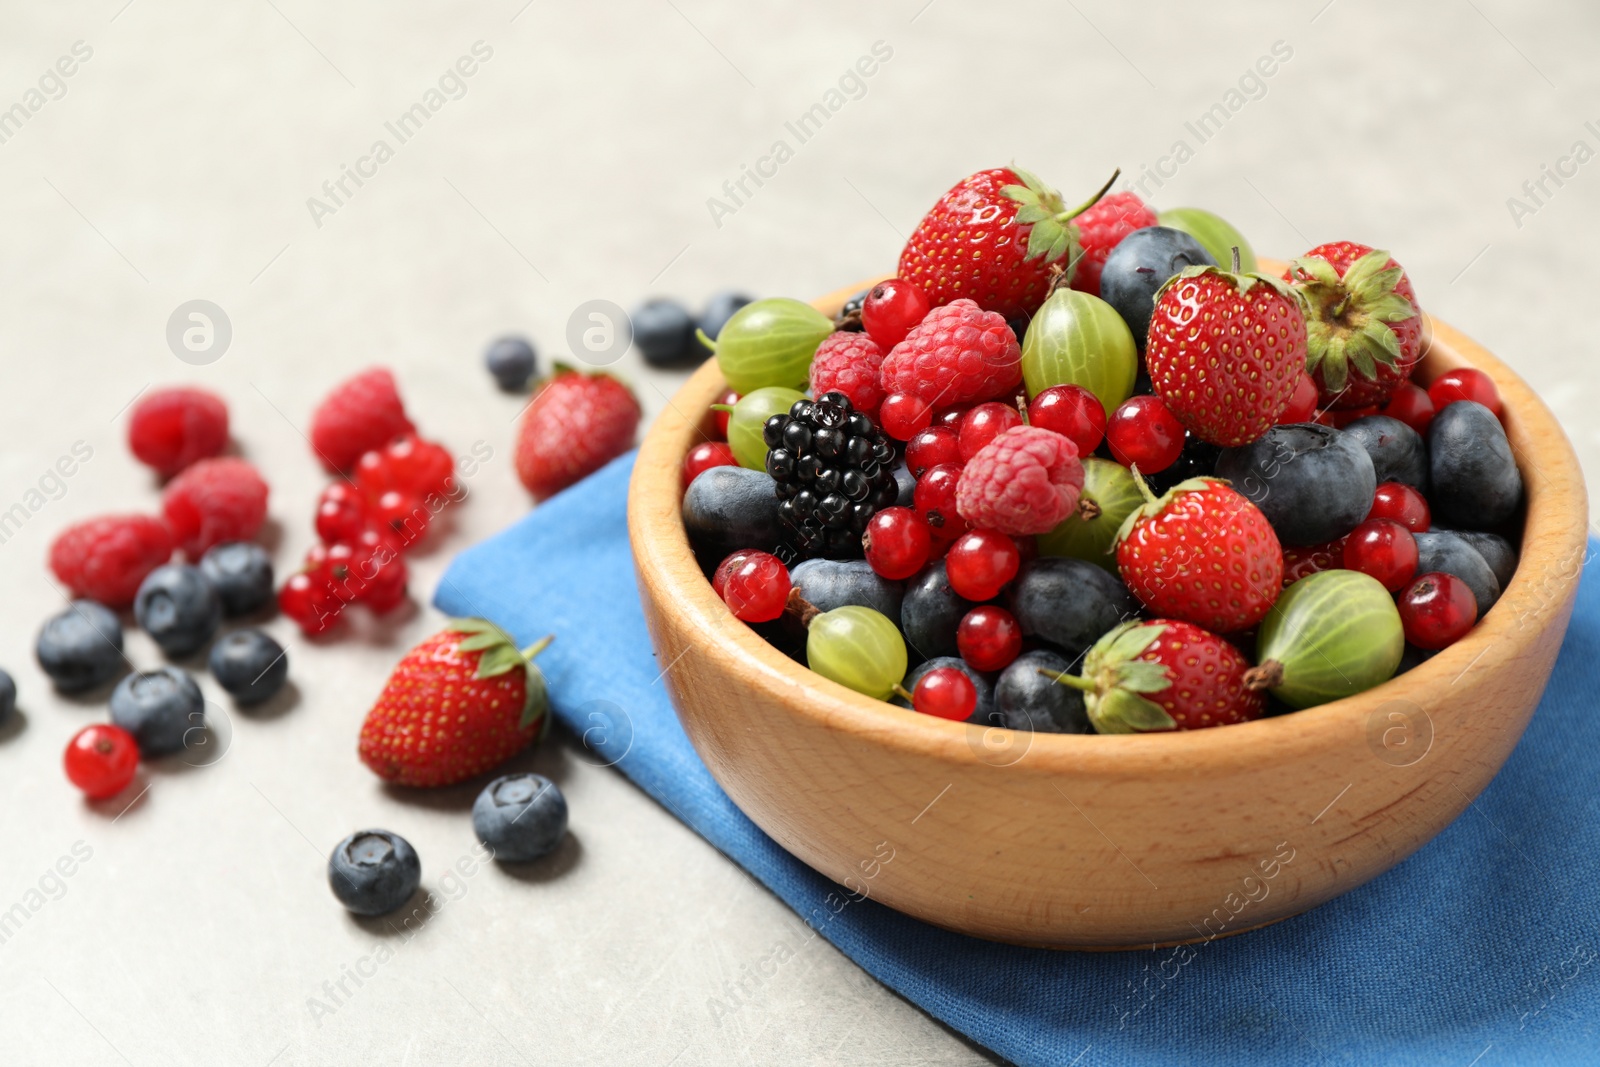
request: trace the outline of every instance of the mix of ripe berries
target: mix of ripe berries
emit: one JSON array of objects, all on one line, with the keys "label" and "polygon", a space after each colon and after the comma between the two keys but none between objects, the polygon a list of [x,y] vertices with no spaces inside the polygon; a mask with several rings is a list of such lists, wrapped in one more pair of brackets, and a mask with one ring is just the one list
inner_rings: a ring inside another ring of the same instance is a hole
[{"label": "mix of ripe berries", "polygon": [[1212,727],[1357,693],[1392,676],[1410,645],[1416,661],[1460,639],[1490,607],[1516,567],[1512,531],[1523,488],[1505,438],[1494,381],[1471,367],[1442,372],[1425,389],[1409,380],[1422,355],[1423,319],[1410,278],[1388,252],[1350,241],[1318,245],[1277,277],[1258,272],[1248,243],[1221,218],[1191,208],[1160,216],[1132,193],[1100,195],[1073,209],[1031,173],[1005,167],[964,178],[935,205],[902,251],[898,275],[854,296],[831,323],[797,301],[755,301],[718,339],[716,358],[739,390],[721,397],[683,468],[685,526],[715,589],[733,612],[795,658],[845,686],[941,717],[1037,730],[1121,732]]}]

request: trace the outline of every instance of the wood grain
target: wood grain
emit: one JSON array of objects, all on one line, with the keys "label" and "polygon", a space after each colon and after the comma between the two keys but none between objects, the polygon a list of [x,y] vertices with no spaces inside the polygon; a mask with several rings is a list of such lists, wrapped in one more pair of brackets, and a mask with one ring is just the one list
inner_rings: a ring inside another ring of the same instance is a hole
[{"label": "wood grain", "polygon": [[[706,409],[725,388],[714,359],[697,371],[658,420],[642,447],[630,486],[629,527],[647,622],[679,719],[715,778],[744,812],[787,850],[835,882],[930,923],[988,939],[1061,948],[1146,947],[1236,933],[1310,909],[1379,875],[1439,833],[1479,794],[1513,749],[1541,696],[1569,619],[1586,543],[1587,499],[1575,455],[1551,412],[1505,364],[1436,319],[1418,380],[1466,364],[1491,374],[1505,402],[1507,431],[1527,485],[1527,506],[1520,567],[1497,604],[1468,637],[1410,672],[1362,695],[1292,714],[1213,730],[1142,736],[1035,735],[942,721],[860,696],[800,667],[731,616],[705,580],[690,551],[679,516],[681,459],[703,436]],[[861,284],[815,302],[830,314]]]}]

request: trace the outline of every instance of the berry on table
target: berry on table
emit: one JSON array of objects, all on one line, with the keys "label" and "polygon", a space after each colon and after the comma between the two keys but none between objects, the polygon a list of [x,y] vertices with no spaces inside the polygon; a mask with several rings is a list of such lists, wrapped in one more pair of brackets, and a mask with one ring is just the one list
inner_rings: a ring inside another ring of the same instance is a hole
[{"label": "berry on table", "polygon": [[1389,253],[1356,242],[1343,241],[1321,244],[1293,262],[1283,276],[1303,297],[1308,338],[1305,367],[1318,383],[1321,408],[1356,409],[1384,402],[1409,377],[1421,355],[1423,327],[1414,289],[1404,271]]},{"label": "berry on table", "polygon": [[683,466],[683,485],[686,489],[699,474],[708,469],[719,466],[737,466],[738,462],[729,445],[722,441],[706,441],[696,445],[685,455]]},{"label": "berry on table", "polygon": [[1003,316],[981,308],[971,300],[961,299],[934,309],[887,354],[880,369],[880,380],[886,394],[914,396],[931,407],[943,408],[1014,395],[1022,380],[1020,345]]},{"label": "berry on table", "polygon": [[819,397],[830,391],[837,391],[847,396],[855,409],[871,417],[876,416],[885,394],[880,382],[880,368],[889,347],[882,346],[866,333],[839,331],[829,335],[818,347],[810,367],[809,378],[812,395]]},{"label": "berry on table", "polygon": [[1376,578],[1389,592],[1397,592],[1408,584],[1415,574],[1418,562],[1418,548],[1410,529],[1393,520],[1385,518],[1369,518],[1357,527],[1344,539],[1343,560],[1344,569],[1362,572]]},{"label": "berry on table", "polygon": [[930,426],[932,419],[932,408],[930,404],[914,395],[891,392],[880,405],[878,416],[881,427],[888,436],[898,441],[908,441],[918,433]]},{"label": "berry on table", "polygon": [[197,388],[178,387],[155,390],[143,396],[131,409],[128,433],[129,447],[135,457],[164,477],[171,477],[199,460],[220,455],[227,446],[229,430],[228,410],[223,401],[212,393]]},{"label": "berry on table", "polygon": [[1425,532],[1431,527],[1431,514],[1426,498],[1416,489],[1409,485],[1390,481],[1380,483],[1375,490],[1372,507],[1366,519],[1387,519],[1395,521],[1413,533]]},{"label": "berry on table", "polygon": [[152,570],[171,559],[173,544],[167,525],[157,518],[140,515],[119,515],[92,519],[72,525],[60,533],[51,544],[49,561],[52,571],[74,596],[88,598],[115,608],[125,607],[131,603],[140,583]]},{"label": "berry on table", "polygon": [[364,830],[351,835],[336,845],[328,860],[328,877],[331,890],[345,908],[356,915],[379,916],[394,911],[410,899],[420,883],[420,861],[414,849],[403,837],[385,830]]},{"label": "berry on table", "polygon": [[360,599],[371,612],[382,615],[398,607],[406,600],[409,573],[408,565],[398,549],[386,543],[380,546],[372,546],[371,539],[384,536],[377,531],[368,530],[357,543],[354,565],[367,578]]},{"label": "berry on table", "polygon": [[364,453],[383,446],[394,437],[413,432],[415,428],[405,412],[392,372],[386,368],[374,366],[334,386],[314,412],[309,436],[313,449],[326,468],[333,472],[347,472]]},{"label": "berry on table", "polygon": [[914,283],[894,278],[876,284],[868,292],[862,303],[861,318],[864,332],[886,353],[904,339],[911,329],[920,324],[932,306],[928,298]]},{"label": "berry on table", "polygon": [[241,705],[257,704],[271,698],[281,689],[288,677],[288,659],[283,647],[260,629],[247,628],[234,631],[225,635],[212,646],[209,656],[209,669],[219,685]]},{"label": "berry on table", "polygon": [[[1099,278],[1098,296],[1117,311],[1127,325],[1139,349],[1145,347],[1156,294],[1168,279],[1190,267],[1217,264],[1211,253],[1189,233],[1163,225],[1151,224],[1126,235],[1109,253]],[[1095,289],[1074,285],[1094,294]]]},{"label": "berry on table", "polygon": [[992,530],[971,530],[957,539],[945,556],[945,565],[949,584],[956,594],[970,601],[980,602],[992,599],[1017,574],[1021,561],[1016,543],[1005,534]]},{"label": "berry on table", "polygon": [[[338,481],[326,486],[319,499],[314,521],[316,533],[326,544],[355,539],[367,526],[370,518],[366,499],[357,487],[346,481]],[[379,453],[367,453],[373,457]]]},{"label": "berry on table", "polygon": [[392,489],[381,494],[373,504],[372,517],[376,526],[389,531],[406,547],[416,544],[425,534],[431,523],[432,512],[420,498],[397,489]]},{"label": "berry on table", "polygon": [[782,615],[789,596],[791,581],[787,568],[776,556],[758,549],[734,552],[720,564],[713,577],[713,586],[736,617],[747,622],[769,622]]},{"label": "berry on table", "polygon": [[945,464],[959,465],[965,460],[961,453],[958,432],[944,426],[930,426],[910,439],[906,446],[905,457],[911,474],[919,480],[933,467]]},{"label": "berry on table", "polygon": [[1465,581],[1455,575],[1439,572],[1425,573],[1414,580],[1399,597],[1398,606],[1406,641],[1417,647],[1430,650],[1444,649],[1469,632],[1478,616],[1478,606],[1472,591]]},{"label": "berry on table", "polygon": [[7,671],[0,669],[0,728],[4,728],[16,711],[17,690],[14,679]]},{"label": "berry on table", "polygon": [[1407,425],[1420,435],[1425,435],[1429,425],[1436,412],[1436,407],[1428,392],[1409,381],[1398,385],[1381,413]]},{"label": "berry on table", "polygon": [[68,780],[92,800],[106,799],[122,791],[134,779],[139,759],[139,748],[133,736],[115,725],[93,724],[78,731],[69,742],[62,759]]},{"label": "berry on table", "polygon": [[1447,371],[1437,377],[1428,387],[1427,394],[1435,410],[1440,411],[1453,402],[1464,400],[1480,403],[1498,417],[1501,413],[1501,403],[1497,388],[1488,374],[1475,368],[1464,367]]},{"label": "berry on table", "polygon": [[978,699],[976,687],[965,673],[955,667],[938,667],[922,675],[912,691],[912,706],[916,711],[946,720],[963,721],[969,718],[976,708]]},{"label": "berry on table", "polygon": [[328,589],[322,576],[303,571],[290,576],[278,594],[279,610],[298,625],[306,635],[315,635],[330,629],[338,620],[345,604]]},{"label": "berry on table", "polygon": [[1106,195],[1080,213],[1075,221],[1082,253],[1076,259],[1071,282],[1072,288],[1098,296],[1102,295],[1102,272],[1114,250],[1136,231],[1157,226],[1159,216],[1132,190]]},{"label": "berry on table", "polygon": [[199,565],[201,573],[216,593],[226,616],[231,618],[253,613],[272,601],[274,591],[272,563],[265,549],[254,542],[227,542],[210,548],[201,559]]},{"label": "berry on table", "polygon": [[1108,419],[1105,436],[1113,456],[1122,466],[1135,467],[1143,474],[1153,474],[1164,470],[1176,462],[1184,447],[1185,433],[1183,425],[1159,396],[1143,394],[1130,398],[1116,409]]},{"label": "berry on table", "polygon": [[543,500],[594,472],[626,452],[632,445],[642,410],[632,392],[617,379],[604,374],[587,375],[564,369],[545,382],[522,416],[517,431],[514,461],[519,480],[536,499]]},{"label": "berry on table", "polygon": [[455,464],[450,452],[441,445],[421,438],[414,434],[404,434],[390,441],[384,448],[364,454],[356,465],[356,481],[370,501],[391,488],[420,499],[449,495],[452,488]]},{"label": "berry on table", "polygon": [[968,409],[962,418],[958,432],[959,462],[967,462],[999,435],[1012,428],[1023,424],[1022,414],[1012,404],[996,402],[985,402]]},{"label": "berry on table", "polygon": [[110,698],[110,715],[113,723],[133,736],[138,745],[141,757],[148,760],[178,752],[193,744],[204,744],[203,740],[190,732],[202,730],[205,725],[205,703],[199,687],[187,672],[173,667],[161,667],[152,671],[130,674],[119,683]]},{"label": "berry on table", "polygon": [[1028,405],[1028,423],[1039,428],[1055,431],[1073,441],[1081,457],[1089,457],[1098,448],[1105,435],[1107,418],[1104,407],[1094,393],[1078,385],[1066,384],[1051,387],[1040,392]]},{"label": "berry on table", "polygon": [[530,772],[499,777],[488,784],[477,797],[472,807],[472,825],[478,838],[500,862],[525,862],[549,854],[559,845],[566,832],[569,806],[559,788],[546,777]]},{"label": "berry on table", "polygon": [[1015,617],[1006,609],[991,605],[982,605],[973,609],[964,616],[957,629],[957,643],[961,658],[977,670],[988,672],[1001,670],[1013,661],[1021,651],[1023,633]]},{"label": "berry on table", "polygon": [[957,489],[957,511],[969,525],[1016,536],[1047,533],[1075,511],[1084,483],[1084,470],[1075,446],[1069,439],[1053,431],[1031,426],[1017,426],[1002,433],[971,458],[960,474]]},{"label": "berry on table", "polygon": [[929,557],[931,542],[929,527],[913,509],[895,506],[880,510],[869,521],[863,536],[864,556],[874,571],[886,579],[899,580],[909,578],[922,569]]},{"label": "berry on table", "polygon": [[36,659],[57,690],[66,693],[88,690],[116,676],[126,662],[123,652],[123,630],[117,616],[102,604],[89,600],[76,600],[64,611],[48,620],[41,629],[36,642]]},{"label": "berry on table", "polygon": [[198,561],[208,549],[223,542],[252,540],[259,531],[266,517],[269,488],[254,466],[247,461],[233,457],[220,457],[199,461],[178,475],[167,487],[163,495],[163,513],[176,545],[192,561]]},{"label": "berry on table", "polygon": [[633,343],[649,365],[660,367],[669,367],[704,357],[708,351],[694,339],[695,322],[686,308],[674,299],[656,298],[637,306],[630,313]]},{"label": "berry on table", "polygon": [[139,624],[170,658],[185,656],[203,646],[214,635],[222,616],[222,607],[216,593],[199,568],[189,564],[166,564],[152,572],[141,585],[134,602],[134,614]]},{"label": "berry on table", "polygon": [[514,393],[523,391],[534,377],[537,367],[536,353],[532,344],[524,337],[512,335],[498,338],[487,347],[484,358],[487,368],[501,390]]},{"label": "berry on table", "polygon": [[770,417],[762,430],[768,447],[766,470],[775,482],[783,541],[803,558],[820,555],[836,558],[858,555],[869,519],[881,508],[895,505],[900,492],[893,468],[894,448],[867,416],[855,410],[843,393],[831,392],[816,399],[795,401],[788,414]]}]

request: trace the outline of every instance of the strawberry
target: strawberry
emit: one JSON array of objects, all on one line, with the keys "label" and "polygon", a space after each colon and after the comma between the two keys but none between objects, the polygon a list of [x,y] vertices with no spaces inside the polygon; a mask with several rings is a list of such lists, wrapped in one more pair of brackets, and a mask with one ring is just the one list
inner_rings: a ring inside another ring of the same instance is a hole
[{"label": "strawberry", "polygon": [[1266,705],[1263,694],[1245,683],[1250,664],[1230,642],[1199,627],[1173,619],[1125,622],[1103,636],[1086,654],[1081,678],[1041,669],[1041,673],[1084,692],[1087,715],[1098,734],[1120,734],[1170,730],[1189,730],[1232,724],[1260,718]]},{"label": "strawberry", "polygon": [[1009,319],[1034,312],[1048,294],[1055,262],[1074,263],[1080,256],[1078,231],[1071,221],[1101,198],[1111,181],[1082,206],[1068,210],[1058,193],[1021,168],[1010,167],[982,171],[965,178],[945,193],[920,222],[899,257],[898,276],[918,286],[936,307],[964,297]]},{"label": "strawberry", "polygon": [[1259,508],[1219,478],[1198,478],[1182,481],[1157,500],[1135,475],[1147,502],[1128,516],[1118,533],[1116,551],[1118,570],[1130,591],[1153,613],[1189,622],[1223,634],[1249,629],[1265,617],[1282,588],[1283,554],[1278,537]]},{"label": "strawberry", "polygon": [[1104,196],[1078,216],[1075,223],[1082,252],[1075,264],[1071,280],[1071,288],[1099,296],[1101,275],[1107,258],[1118,243],[1135,230],[1158,225],[1158,215],[1130,190]]},{"label": "strawberry", "polygon": [[1350,409],[1384,403],[1411,374],[1422,352],[1423,324],[1413,286],[1400,265],[1388,253],[1360,243],[1344,241],[1321,244],[1293,263],[1283,276],[1305,299],[1308,333],[1307,368],[1319,386],[1319,408]]},{"label": "strawberry", "polygon": [[531,661],[551,641],[549,637],[521,652],[505,632],[483,619],[453,619],[447,628],[414,647],[397,665],[363,723],[359,743],[360,758],[380,777],[401,785],[429,787],[449,785],[491,769],[532,743],[548,716],[548,699],[543,676]]},{"label": "strawberry", "polygon": [[639,403],[625,384],[606,374],[586,375],[570,368],[558,367],[556,373],[544,382],[522,416],[518,430],[514,462],[520,480],[536,499],[545,499],[593,473],[631,448],[641,414]]},{"label": "strawberry", "polygon": [[1282,283],[1258,274],[1230,272],[1213,266],[1189,267],[1165,283],[1157,294],[1148,333],[1146,360],[1155,391],[1190,432],[1210,443],[1230,448],[1254,441],[1271,428],[1292,399],[1306,361],[1306,320],[1299,301]]}]

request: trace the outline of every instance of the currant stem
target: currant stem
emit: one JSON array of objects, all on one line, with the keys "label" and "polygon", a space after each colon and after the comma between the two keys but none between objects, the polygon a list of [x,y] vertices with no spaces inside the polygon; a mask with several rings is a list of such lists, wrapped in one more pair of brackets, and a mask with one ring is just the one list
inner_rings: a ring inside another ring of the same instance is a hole
[{"label": "currant stem", "polygon": [[904,699],[909,703],[914,703],[914,698],[912,693],[904,688],[900,683],[895,683],[892,688],[894,694]]},{"label": "currant stem", "polygon": [[531,661],[553,642],[555,636],[552,634],[544,637],[525,649],[521,650],[520,654],[525,661]]},{"label": "currant stem", "polygon": [[1045,668],[1036,668],[1037,674],[1051,679],[1055,683],[1062,684],[1084,692],[1096,692],[1099,688],[1096,683],[1087,679],[1064,672],[1058,672]]}]

